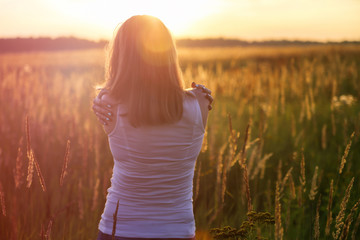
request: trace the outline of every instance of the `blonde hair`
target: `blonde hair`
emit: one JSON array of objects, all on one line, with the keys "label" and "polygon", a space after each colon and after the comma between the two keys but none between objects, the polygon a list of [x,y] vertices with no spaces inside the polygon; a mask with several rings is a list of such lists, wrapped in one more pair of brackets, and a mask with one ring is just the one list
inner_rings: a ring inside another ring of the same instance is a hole
[{"label": "blonde hair", "polygon": [[154,17],[146,15],[138,15],[130,18],[121,25],[116,34],[109,49],[109,56],[106,68],[106,80],[105,87],[109,92],[111,97],[122,103],[126,103],[128,111],[127,114],[130,122],[133,126],[150,125],[156,125],[176,122],[181,118],[183,110],[183,101],[184,93],[182,77],[178,61],[176,48],[171,34],[164,24],[158,19]]}]

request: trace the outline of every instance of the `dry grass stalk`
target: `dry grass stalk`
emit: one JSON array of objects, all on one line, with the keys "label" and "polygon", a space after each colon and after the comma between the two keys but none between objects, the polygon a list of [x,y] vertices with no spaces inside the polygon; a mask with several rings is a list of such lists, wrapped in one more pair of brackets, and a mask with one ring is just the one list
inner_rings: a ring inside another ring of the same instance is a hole
[{"label": "dry grass stalk", "polygon": [[26,141],[27,139],[27,154],[29,154],[31,147],[30,142],[30,138],[29,125],[29,121],[28,116],[26,116],[25,123]]},{"label": "dry grass stalk", "polygon": [[305,186],[306,182],[305,169],[305,160],[303,150],[302,150],[300,166],[300,174],[301,174],[299,178],[300,182],[301,185],[304,193],[306,192],[306,188]]},{"label": "dry grass stalk", "polygon": [[296,199],[296,191],[294,181],[291,173],[289,180],[289,185],[291,196],[291,197],[293,200]]},{"label": "dry grass stalk", "polygon": [[82,190],[83,188],[82,183],[82,179],[80,179],[78,186],[78,201],[79,215],[79,219],[83,219],[84,217],[84,203]]},{"label": "dry grass stalk", "polygon": [[318,240],[320,236],[320,231],[319,216],[320,216],[319,214],[319,210],[321,203],[321,195],[320,193],[318,200],[316,211],[315,221],[314,226],[314,239],[317,239]]},{"label": "dry grass stalk", "polygon": [[322,128],[322,134],[321,143],[322,149],[326,149],[327,145],[327,136],[326,134],[327,126],[325,123]]},{"label": "dry grass stalk", "polygon": [[47,228],[47,232],[46,230],[45,236],[47,240],[50,240],[51,239],[50,235],[51,237],[51,230],[53,222],[52,218],[51,220],[50,218]]},{"label": "dry grass stalk", "polygon": [[293,167],[291,167],[286,174],[280,184],[280,194],[282,194],[284,189],[285,185],[289,179],[292,174],[291,173],[293,169]]},{"label": "dry grass stalk", "polygon": [[280,159],[278,164],[277,175],[277,182],[278,180],[280,184],[282,180],[282,160]]},{"label": "dry grass stalk", "polygon": [[340,163],[339,172],[339,174],[341,174],[343,170],[344,166],[346,162],[346,159],[348,155],[352,142],[352,140],[355,134],[355,132],[353,132],[350,137],[350,139],[346,147]]},{"label": "dry grass stalk", "polygon": [[115,240],[116,226],[117,221],[117,217],[119,205],[119,201],[118,199],[116,209],[113,215],[113,221],[114,219],[113,223],[112,236],[112,240]]},{"label": "dry grass stalk", "polygon": [[354,226],[351,238],[353,240],[357,240],[355,239],[357,230],[360,224],[360,214],[358,214],[358,216]]},{"label": "dry grass stalk", "polygon": [[98,201],[96,200],[98,200],[99,190],[100,179],[98,178],[97,178],[95,186],[94,185],[93,198],[91,210],[94,211],[96,209]]},{"label": "dry grass stalk", "polygon": [[23,170],[24,164],[22,158],[23,154],[21,150],[21,146],[20,148],[19,146],[16,161],[15,169],[14,172],[14,176],[15,188],[19,188],[22,185],[23,181],[24,174],[22,170]]},{"label": "dry grass stalk", "polygon": [[252,177],[256,175],[260,172],[260,179],[263,179],[264,177],[265,169],[267,160],[271,158],[269,157],[272,157],[273,153],[267,153],[269,154],[265,154],[262,159],[261,159],[257,165],[257,166],[254,171],[254,174],[252,174]]},{"label": "dry grass stalk", "polygon": [[194,201],[195,203],[198,197],[199,193],[201,171],[202,166],[202,162],[198,160],[197,163],[197,171],[195,183],[195,187],[196,187],[194,195]]},{"label": "dry grass stalk", "polygon": [[245,160],[246,148],[248,137],[250,128],[250,124],[248,124],[246,129],[245,134],[243,148],[242,148],[240,160],[241,160],[241,164],[244,164]]},{"label": "dry grass stalk", "polygon": [[33,149],[30,149],[30,153],[29,151],[27,155],[29,161],[28,162],[27,180],[27,188],[31,188],[30,187],[32,183],[33,174],[34,168],[34,154],[32,150]]},{"label": "dry grass stalk", "polygon": [[202,153],[206,152],[208,149],[208,124],[205,129],[205,131],[202,145],[201,150]]},{"label": "dry grass stalk", "polygon": [[339,236],[342,228],[344,224],[344,221],[343,221],[345,214],[346,206],[350,196],[351,191],[354,181],[354,177],[353,177],[349,184],[347,188],[343,199],[340,205],[340,210],[336,218],[335,229],[336,227],[336,232],[333,232],[332,235],[334,239],[338,239]]},{"label": "dry grass stalk", "polygon": [[61,174],[60,179],[60,186],[64,185],[63,184],[64,179],[67,174],[67,170],[69,161],[70,145],[70,140],[67,140],[67,143],[65,152],[64,161]]},{"label": "dry grass stalk", "polygon": [[47,230],[45,231],[43,223],[41,226],[41,233],[40,231],[41,240],[50,240],[51,229],[53,221],[54,220],[50,219],[47,227]]},{"label": "dry grass stalk", "polygon": [[28,116],[26,116],[25,125],[26,130],[27,148],[28,167],[27,176],[27,186],[29,189],[32,183],[32,182],[34,167],[34,159],[35,159],[33,151],[31,148],[30,137],[29,127]]},{"label": "dry grass stalk", "polygon": [[232,126],[232,119],[230,114],[228,114],[229,127],[229,131],[230,133],[228,141],[229,145],[229,152],[230,160],[229,158],[230,163],[229,167],[230,166],[234,165],[238,160],[239,158],[239,154],[236,154],[238,146],[237,142],[238,142],[240,135],[240,133],[235,131]]},{"label": "dry grass stalk", "polygon": [[224,159],[223,165],[221,187],[221,206],[223,206],[225,198],[226,187],[227,179],[227,171],[229,159],[228,160],[229,156],[226,156]]},{"label": "dry grass stalk", "polygon": [[342,232],[340,239],[347,239],[349,232],[350,227],[353,219],[353,217],[357,210],[360,203],[360,198],[354,205],[350,211],[346,219],[343,227]]},{"label": "dry grass stalk", "polygon": [[241,159],[243,170],[243,176],[245,185],[247,202],[248,210],[248,212],[252,210],[251,198],[250,191],[248,173],[247,166],[245,162],[246,146],[248,138],[250,128],[250,124],[248,124],[246,130],[245,134],[244,143],[241,154]]},{"label": "dry grass stalk", "polygon": [[314,174],[312,180],[312,182],[309,194],[309,198],[310,200],[314,200],[318,190],[317,181],[318,170],[318,166],[316,166],[315,169]]},{"label": "dry grass stalk", "polygon": [[223,187],[224,186],[223,181],[224,181],[223,177],[225,173],[224,172],[224,153],[227,147],[227,142],[225,142],[220,149],[219,154],[217,160],[217,166],[216,185],[216,208],[220,208],[220,206],[222,202],[222,192],[224,192]]},{"label": "dry grass stalk", "polygon": [[45,193],[46,189],[45,181],[41,172],[40,167],[38,162],[34,157],[34,161],[37,174],[39,178],[39,181],[43,191],[44,191]]},{"label": "dry grass stalk", "polygon": [[283,229],[281,221],[281,212],[280,193],[280,184],[277,180],[276,184],[275,197],[275,239],[278,240],[282,240],[283,238]]},{"label": "dry grass stalk", "polygon": [[5,196],[2,184],[0,181],[0,200],[1,208],[3,216],[6,216],[6,211],[5,200]]},{"label": "dry grass stalk", "polygon": [[330,233],[330,226],[332,222],[332,210],[333,194],[334,191],[333,186],[333,180],[332,178],[330,185],[329,196],[329,200],[327,208],[327,219],[325,231],[325,236],[328,236]]}]

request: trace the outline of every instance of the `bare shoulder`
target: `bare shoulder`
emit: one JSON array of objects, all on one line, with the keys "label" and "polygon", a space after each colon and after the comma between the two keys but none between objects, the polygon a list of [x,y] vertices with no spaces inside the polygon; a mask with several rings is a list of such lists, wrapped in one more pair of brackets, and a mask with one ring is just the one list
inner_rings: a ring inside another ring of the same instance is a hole
[{"label": "bare shoulder", "polygon": [[108,94],[107,95],[106,93],[101,96],[101,100],[111,105],[111,111],[113,114],[113,116],[108,116],[113,120],[109,121],[106,125],[103,125],[104,131],[108,134],[112,132],[115,127],[116,123],[117,113],[117,106],[118,102],[112,97]]}]

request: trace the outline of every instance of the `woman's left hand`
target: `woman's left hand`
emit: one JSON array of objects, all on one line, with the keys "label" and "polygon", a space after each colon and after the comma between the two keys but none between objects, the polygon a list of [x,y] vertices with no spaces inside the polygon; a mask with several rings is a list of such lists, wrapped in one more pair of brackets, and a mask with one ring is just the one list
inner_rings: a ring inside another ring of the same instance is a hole
[{"label": "woman's left hand", "polygon": [[104,94],[108,92],[107,91],[103,89],[102,89],[95,99],[93,101],[92,109],[95,114],[100,122],[101,123],[104,125],[106,125],[113,120],[113,118],[112,105],[108,102],[106,101],[101,99]]}]

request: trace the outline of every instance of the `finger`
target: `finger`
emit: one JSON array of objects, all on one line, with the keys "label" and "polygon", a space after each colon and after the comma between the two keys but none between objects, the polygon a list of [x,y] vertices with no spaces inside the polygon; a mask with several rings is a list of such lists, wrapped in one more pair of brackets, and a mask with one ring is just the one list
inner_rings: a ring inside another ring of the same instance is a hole
[{"label": "finger", "polygon": [[101,89],[97,97],[99,97],[101,100],[101,98],[104,94],[109,92],[109,90],[102,88]]},{"label": "finger", "polygon": [[109,120],[107,121],[112,121],[113,116],[113,112],[109,110],[103,108],[96,105],[93,105],[93,109],[94,113],[98,116],[100,116],[104,119],[108,118]]},{"label": "finger", "polygon": [[102,125],[106,125],[108,124],[101,119],[99,117],[98,120]]},{"label": "finger", "polygon": [[207,88],[203,85],[201,84],[197,84],[194,82],[193,81],[191,85],[193,89],[194,88],[201,89],[204,93],[211,94],[211,90]]},{"label": "finger", "polygon": [[212,110],[212,106],[210,105],[208,105],[208,109],[209,111]]},{"label": "finger", "polygon": [[210,94],[206,94],[205,97],[209,100],[210,104],[212,103],[214,99],[213,98]]},{"label": "finger", "polygon": [[210,90],[204,86],[200,88],[202,89],[202,91],[207,94],[211,94],[211,90]]},{"label": "finger", "polygon": [[106,108],[110,110],[111,110],[112,106],[111,104],[104,100],[100,99],[97,97],[93,100],[93,104],[98,106],[101,107]]},{"label": "finger", "polygon": [[97,117],[100,122],[104,125],[108,124],[108,122],[111,122],[111,119],[108,117],[98,114],[96,114]]}]

